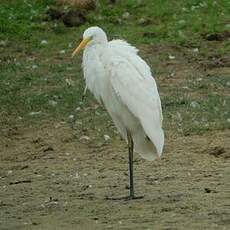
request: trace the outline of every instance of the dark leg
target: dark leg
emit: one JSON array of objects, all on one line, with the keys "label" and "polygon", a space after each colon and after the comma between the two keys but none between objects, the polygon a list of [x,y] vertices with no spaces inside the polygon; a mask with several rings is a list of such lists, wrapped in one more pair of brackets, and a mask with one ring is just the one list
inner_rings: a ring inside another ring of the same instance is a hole
[{"label": "dark leg", "polygon": [[133,173],[133,155],[134,145],[132,137],[129,131],[127,131],[128,146],[129,156],[129,172],[130,188],[129,186],[130,191],[130,195],[128,197],[112,198],[106,197],[107,200],[123,200],[123,199],[127,200],[140,199],[144,197],[142,196],[135,196],[134,194],[134,190]]},{"label": "dark leg", "polygon": [[133,140],[131,135],[130,132],[127,131],[128,146],[129,156],[129,172],[130,188],[130,199],[134,199],[134,190],[133,175]]}]

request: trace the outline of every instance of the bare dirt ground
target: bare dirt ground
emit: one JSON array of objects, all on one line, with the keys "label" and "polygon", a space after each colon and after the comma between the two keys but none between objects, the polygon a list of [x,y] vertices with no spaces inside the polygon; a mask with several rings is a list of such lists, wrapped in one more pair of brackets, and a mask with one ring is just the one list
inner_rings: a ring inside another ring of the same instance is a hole
[{"label": "bare dirt ground", "polygon": [[[0,230],[29,229],[67,229],[171,229],[230,229],[230,129],[207,131],[202,134],[180,135],[168,125],[165,129],[166,137],[165,151],[162,159],[152,162],[148,162],[135,155],[135,172],[134,173],[136,190],[137,195],[144,195],[143,199],[130,201],[120,200],[108,200],[107,197],[116,197],[128,195],[128,161],[126,144],[117,135],[108,141],[97,142],[93,139],[80,141],[75,132],[82,133],[82,129],[75,131],[68,122],[47,120],[38,125],[25,126],[22,124],[2,125],[0,136]],[[180,65],[174,64],[173,67],[178,79],[170,78],[158,78],[161,85],[176,85],[182,83],[196,67],[183,62],[185,57],[181,56]],[[167,72],[159,73],[160,76],[167,75],[173,63],[171,62],[161,68]],[[199,97],[191,91],[190,96]],[[208,69],[210,73],[216,69]],[[228,93],[222,90],[223,95]],[[203,63],[206,69],[207,63]]]},{"label": "bare dirt ground", "polygon": [[20,128],[10,129],[5,129],[5,134],[1,139],[2,143],[1,156],[1,193],[0,202],[2,219],[0,225],[2,229],[226,229],[230,226],[229,159],[230,155],[229,131],[210,133],[200,136],[176,137],[171,133],[167,133],[165,153],[163,159],[151,163],[136,157],[135,168],[135,181],[137,194],[144,195],[143,199],[131,201],[115,201],[107,200],[106,197],[114,197],[128,195],[127,184],[128,180],[127,161],[127,155],[124,142],[118,139],[99,145],[92,143],[80,143],[75,140],[73,130],[64,123],[44,124],[38,130]]}]

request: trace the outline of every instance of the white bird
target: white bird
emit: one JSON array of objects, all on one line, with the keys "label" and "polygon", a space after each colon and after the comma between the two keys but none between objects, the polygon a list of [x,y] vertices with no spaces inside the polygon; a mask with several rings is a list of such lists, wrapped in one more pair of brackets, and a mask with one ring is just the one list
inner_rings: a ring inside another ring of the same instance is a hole
[{"label": "white bird", "polygon": [[138,50],[123,40],[116,40],[108,41],[106,34],[100,27],[91,27],[84,31],[82,43],[73,51],[72,57],[82,49],[84,48],[83,59],[83,69],[86,86],[94,95],[98,102],[104,105],[111,117],[115,125],[122,136],[128,143],[129,151],[129,157],[130,199],[138,198],[134,196],[133,171],[133,151],[140,154],[142,158],[149,160],[153,160],[162,154],[164,142],[164,133],[162,129],[162,121],[163,119],[160,98],[158,92],[156,83],[151,73],[150,67],[146,63],[138,54]]}]

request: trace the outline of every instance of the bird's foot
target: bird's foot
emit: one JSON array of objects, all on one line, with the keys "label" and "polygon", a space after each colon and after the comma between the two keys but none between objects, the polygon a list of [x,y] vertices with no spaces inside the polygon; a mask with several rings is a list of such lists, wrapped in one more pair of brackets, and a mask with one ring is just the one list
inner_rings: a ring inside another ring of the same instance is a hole
[{"label": "bird's foot", "polygon": [[145,197],[143,196],[125,196],[123,197],[107,197],[104,199],[109,200],[119,200],[117,201],[121,200],[128,201],[128,200],[132,200],[141,199]]},{"label": "bird's foot", "polygon": [[144,198],[144,196],[129,196],[128,195],[127,200],[133,200],[140,199]]}]

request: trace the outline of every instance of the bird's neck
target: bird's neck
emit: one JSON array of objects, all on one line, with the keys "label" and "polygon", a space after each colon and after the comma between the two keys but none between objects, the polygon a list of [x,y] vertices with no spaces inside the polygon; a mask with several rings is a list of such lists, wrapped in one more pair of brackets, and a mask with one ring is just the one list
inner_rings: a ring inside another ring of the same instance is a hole
[{"label": "bird's neck", "polygon": [[[85,52],[87,53],[91,51],[97,51],[96,52],[96,53],[98,56],[100,52],[104,52],[102,51],[107,47],[108,43],[107,41],[105,42],[93,42],[86,46],[88,47],[85,48]],[[95,52],[91,52],[93,53]]]},{"label": "bird's neck", "polygon": [[99,41],[94,41],[90,42],[88,46],[90,47],[94,47],[92,46],[97,47],[103,47],[107,46],[108,42],[107,38],[104,39]]}]

